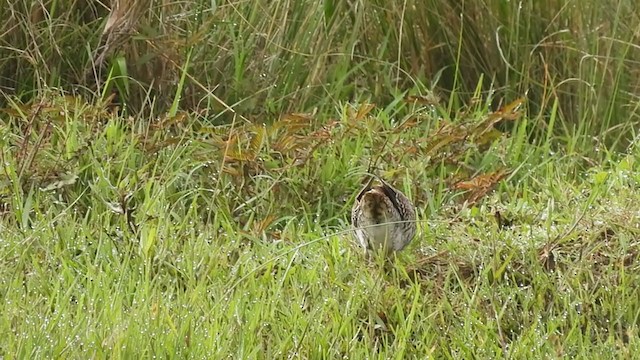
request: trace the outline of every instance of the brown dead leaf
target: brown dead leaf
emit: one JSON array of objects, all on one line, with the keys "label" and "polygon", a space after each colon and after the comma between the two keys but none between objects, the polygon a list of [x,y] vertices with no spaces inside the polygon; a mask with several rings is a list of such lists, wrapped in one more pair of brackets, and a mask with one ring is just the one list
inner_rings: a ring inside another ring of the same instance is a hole
[{"label": "brown dead leaf", "polygon": [[477,202],[481,198],[485,196],[488,192],[492,190],[495,185],[511,172],[505,168],[496,172],[480,175],[468,181],[461,181],[453,185],[453,188],[457,190],[471,190],[466,200],[472,204]]}]

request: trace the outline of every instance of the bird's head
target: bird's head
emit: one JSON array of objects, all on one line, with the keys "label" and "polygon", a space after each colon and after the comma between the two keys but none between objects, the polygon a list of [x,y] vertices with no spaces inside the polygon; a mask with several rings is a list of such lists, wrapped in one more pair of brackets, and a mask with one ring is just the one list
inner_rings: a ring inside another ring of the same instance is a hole
[{"label": "bird's head", "polygon": [[372,220],[372,222],[378,223],[385,222],[388,214],[390,210],[387,197],[381,186],[375,186],[365,192],[360,200],[360,205],[364,216]]}]

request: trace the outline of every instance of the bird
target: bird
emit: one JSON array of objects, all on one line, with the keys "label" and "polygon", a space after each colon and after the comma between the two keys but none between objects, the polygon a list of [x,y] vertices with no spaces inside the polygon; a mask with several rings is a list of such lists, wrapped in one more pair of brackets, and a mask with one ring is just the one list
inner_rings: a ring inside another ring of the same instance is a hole
[{"label": "bird", "polygon": [[[416,232],[416,214],[414,205],[402,192],[393,187],[381,178],[373,175],[356,197],[351,212],[351,220],[355,236],[366,252],[382,250],[386,255],[390,255],[401,250],[411,242]],[[379,185],[373,185],[374,178],[378,180]]]}]

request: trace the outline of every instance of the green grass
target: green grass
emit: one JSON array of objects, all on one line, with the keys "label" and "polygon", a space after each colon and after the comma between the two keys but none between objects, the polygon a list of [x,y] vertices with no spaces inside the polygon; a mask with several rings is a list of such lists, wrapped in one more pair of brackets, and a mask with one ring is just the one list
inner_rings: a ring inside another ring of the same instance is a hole
[{"label": "green grass", "polygon": [[[639,152],[631,148],[627,155],[608,154],[610,159],[590,167],[577,155],[547,153],[544,146],[527,144],[517,128],[485,145],[478,141],[452,142],[430,155],[445,121],[417,109],[407,111],[406,118],[420,117],[415,125],[402,127],[386,118],[388,110],[347,105],[334,113],[337,122],[329,129],[332,141],[325,141],[312,125],[295,128],[294,122],[280,121],[265,127],[211,128],[193,118],[155,128],[154,123],[134,122],[111,115],[81,100],[51,96],[50,112],[43,112],[31,124],[32,134],[26,144],[16,130],[28,123],[34,107],[18,107],[7,119],[2,150],[5,175],[0,255],[3,305],[0,318],[1,352],[7,358],[167,357],[308,358],[364,357],[421,358],[430,356],[459,358],[595,356],[630,356],[638,351],[637,331],[640,312],[637,225],[640,197],[637,192]],[[350,204],[371,158],[380,152],[382,173],[413,197],[420,212],[420,232],[410,247],[385,268],[367,260],[349,235],[347,221]],[[496,171],[505,167],[513,171],[476,206],[463,201],[465,194],[451,184],[457,177]],[[455,153],[464,163],[450,163],[436,154]],[[464,126],[481,125],[481,109]],[[422,156],[406,156],[417,145]],[[299,154],[313,148],[303,161]],[[498,227],[496,211],[504,218]]]},{"label": "green grass", "polygon": [[492,0],[479,3],[468,1],[452,3],[444,0],[394,2],[370,0],[353,3],[333,0],[313,1],[291,0],[275,2],[269,0],[216,2],[193,0],[163,4],[148,0],[128,1],[112,12],[103,4],[85,0],[10,1],[0,11],[0,92],[26,100],[38,98],[45,87],[57,87],[88,97],[116,95],[112,102],[136,117],[162,117],[166,112],[175,113],[178,102],[182,110],[193,111],[218,123],[230,123],[234,114],[258,123],[270,121],[284,113],[310,111],[328,115],[339,101],[367,99],[384,107],[404,92],[443,98],[449,116],[454,117],[458,109],[478,97],[491,98],[492,110],[526,95],[528,116],[536,125],[531,131],[533,137],[545,132],[551,109],[556,105],[557,123],[554,129],[558,144],[588,153],[594,147],[589,136],[600,133],[607,146],[623,151],[630,142],[629,129],[638,123],[640,77],[639,70],[638,26],[635,0],[580,3],[554,0],[544,3]]},{"label": "green grass", "polygon": [[[636,131],[640,110],[636,2],[587,3],[453,2],[318,1],[172,2],[132,1],[132,16],[124,17],[94,2],[57,0],[46,2],[13,1],[0,7],[0,233],[0,335],[0,358],[277,358],[633,358],[638,351],[640,311],[639,269],[640,159]],[[371,168],[413,199],[418,211],[418,235],[407,249],[386,264],[366,259],[350,233],[349,217],[353,199]],[[120,32],[102,32],[113,20],[124,21]],[[104,53],[103,67],[93,62]]]}]

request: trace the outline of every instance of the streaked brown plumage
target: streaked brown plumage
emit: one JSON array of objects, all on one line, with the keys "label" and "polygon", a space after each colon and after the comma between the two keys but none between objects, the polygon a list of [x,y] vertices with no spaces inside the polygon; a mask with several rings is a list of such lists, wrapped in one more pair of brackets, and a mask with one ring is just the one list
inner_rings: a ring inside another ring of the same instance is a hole
[{"label": "streaked brown plumage", "polygon": [[376,177],[381,184],[372,186],[374,178],[372,178],[359,193],[352,208],[351,218],[355,235],[361,245],[366,251],[375,250],[382,248],[387,254],[402,250],[412,239],[416,232],[416,221],[415,209],[412,203],[403,193],[396,189],[380,178]]}]

